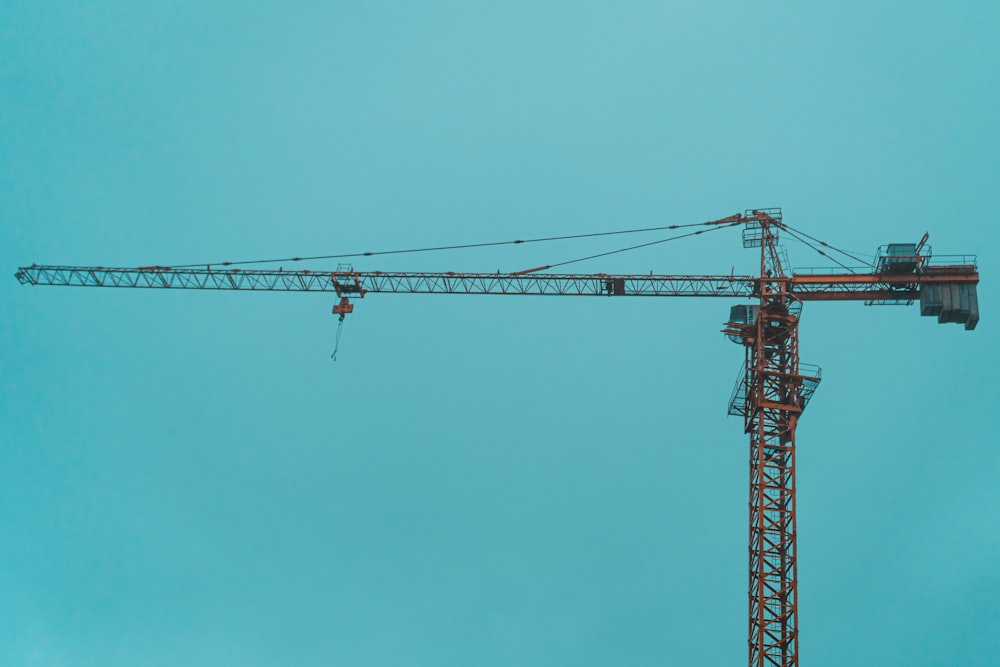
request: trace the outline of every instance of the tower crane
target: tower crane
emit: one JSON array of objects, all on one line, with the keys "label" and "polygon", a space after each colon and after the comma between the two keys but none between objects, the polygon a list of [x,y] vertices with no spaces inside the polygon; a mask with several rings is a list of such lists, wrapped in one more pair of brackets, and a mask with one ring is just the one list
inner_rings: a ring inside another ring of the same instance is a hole
[{"label": "tower crane", "polygon": [[751,298],[753,303],[733,306],[722,333],[745,349],[745,363],[727,407],[730,415],[741,416],[750,441],[749,527],[748,652],[750,667],[793,667],[799,664],[796,523],[795,435],[797,423],[820,381],[820,368],[800,364],[798,330],[802,304],[807,301],[861,301],[868,305],[919,303],[920,314],[973,330],[979,321],[977,294],[978,270],[975,256],[932,257],[926,235],[917,243],[893,243],[880,248],[873,264],[860,273],[841,263],[841,270],[789,272],[778,235],[784,231],[812,246],[806,238],[831,248],[822,241],[795,231],[783,222],[780,209],[754,209],[703,225],[742,226],[743,247],[761,249],[758,275],[546,274],[551,265],[512,273],[401,272],[357,271],[348,266],[329,271],[150,266],[127,268],[34,265],[20,268],[15,275],[22,284],[68,286],[314,292],[334,293],[339,299],[332,311],[342,319],[353,311],[356,300],[375,293],[545,295],[624,297],[700,297]]}]

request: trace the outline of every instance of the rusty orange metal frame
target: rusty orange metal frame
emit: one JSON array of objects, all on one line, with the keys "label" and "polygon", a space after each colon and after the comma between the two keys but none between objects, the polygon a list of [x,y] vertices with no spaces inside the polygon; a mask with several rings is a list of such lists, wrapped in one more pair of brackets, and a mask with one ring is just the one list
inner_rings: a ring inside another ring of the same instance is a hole
[{"label": "rusty orange metal frame", "polygon": [[[754,298],[753,317],[728,322],[723,332],[745,347],[745,365],[730,403],[729,413],[743,416],[745,432],[750,436],[749,663],[751,667],[793,667],[798,664],[795,433],[799,417],[820,380],[819,370],[807,369],[799,363],[798,326],[802,302],[858,300],[870,304],[908,304],[921,299],[921,315],[937,315],[940,322],[957,322],[972,330],[978,321],[978,305],[975,292],[979,277],[975,262],[965,258],[950,263],[931,263],[929,253],[919,255],[926,243],[889,245],[890,252],[875,268],[859,272],[799,272],[788,277],[780,259],[783,257],[777,245],[777,230],[784,229],[779,209],[754,210],[719,222],[733,222],[741,218],[747,223],[743,233],[744,247],[761,247],[760,275],[548,274],[539,272],[546,267],[508,273],[176,269],[157,265],[135,268],[33,265],[17,270],[19,282],[34,285],[336,293],[340,300],[333,310],[342,319],[353,310],[352,298],[363,298],[368,293]],[[913,250],[909,254],[893,254],[892,249],[903,245]]]}]

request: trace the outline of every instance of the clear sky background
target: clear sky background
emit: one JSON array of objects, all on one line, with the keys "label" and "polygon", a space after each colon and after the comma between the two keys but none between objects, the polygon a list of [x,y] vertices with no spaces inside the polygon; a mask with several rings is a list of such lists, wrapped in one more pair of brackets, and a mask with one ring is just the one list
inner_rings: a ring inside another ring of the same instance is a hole
[{"label": "clear sky background", "polygon": [[[994,2],[493,2],[229,3],[6,2],[0,5],[0,318],[0,664],[16,666],[482,666],[735,665],[746,662],[748,444],[739,420],[724,413],[743,353],[719,333],[732,301],[369,295],[347,320],[337,362],[330,360],[336,326],[330,295],[175,292],[24,287],[12,275],[31,262],[113,266],[210,262],[526,238],[711,220],[754,207],[781,206],[788,223],[856,253],[930,234],[936,253],[978,253],[982,323],[974,333],[919,316],[916,308],[807,303],[801,328],[802,360],[824,366],[824,379],[799,428],[800,631],[803,665],[1000,665],[1000,462],[996,267],[1000,264],[996,187],[1000,166],[1000,5]],[[752,272],[757,257],[730,230],[573,266],[579,272]],[[627,245],[620,239],[359,260],[357,269],[513,271]],[[829,264],[799,243],[787,246],[795,266]]]}]

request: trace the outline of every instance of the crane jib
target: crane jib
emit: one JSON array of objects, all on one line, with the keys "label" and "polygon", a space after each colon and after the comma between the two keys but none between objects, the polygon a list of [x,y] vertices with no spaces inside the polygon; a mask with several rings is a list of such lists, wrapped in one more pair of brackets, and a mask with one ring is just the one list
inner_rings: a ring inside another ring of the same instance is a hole
[{"label": "crane jib", "polygon": [[[39,285],[220,290],[335,292],[342,296],[359,296],[369,292],[409,293],[642,296],[752,297],[760,294],[759,277],[727,275],[487,273],[425,272],[355,272],[345,273],[320,271],[173,269],[166,267],[118,268],[33,265],[18,269],[16,277],[23,284]],[[802,300],[870,300],[901,293],[909,298],[917,298],[923,285],[977,284],[977,268],[970,266],[963,271],[899,275],[870,273],[820,274],[796,274],[785,278],[793,295]]]}]

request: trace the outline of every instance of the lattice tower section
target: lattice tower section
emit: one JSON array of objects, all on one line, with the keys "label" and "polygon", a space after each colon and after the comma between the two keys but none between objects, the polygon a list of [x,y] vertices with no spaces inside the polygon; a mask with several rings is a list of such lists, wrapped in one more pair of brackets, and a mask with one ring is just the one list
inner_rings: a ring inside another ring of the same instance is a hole
[{"label": "lattice tower section", "polygon": [[786,293],[763,295],[754,338],[747,347],[746,429],[750,436],[749,633],[749,664],[753,667],[790,667],[798,664],[798,632],[795,473],[795,429],[803,404],[798,348],[798,316],[789,311]]},{"label": "lattice tower section", "polygon": [[782,262],[783,256],[777,243],[781,220],[780,211],[752,211],[758,222],[749,224],[744,236],[744,245],[761,247],[760,307],[754,326],[745,328],[744,342],[746,351],[745,428],[750,437],[749,634],[749,663],[751,667],[793,667],[798,664],[798,632],[795,473],[795,427],[805,403],[802,394],[802,378],[799,373],[798,320],[802,304],[791,297],[791,281],[785,277]]}]

